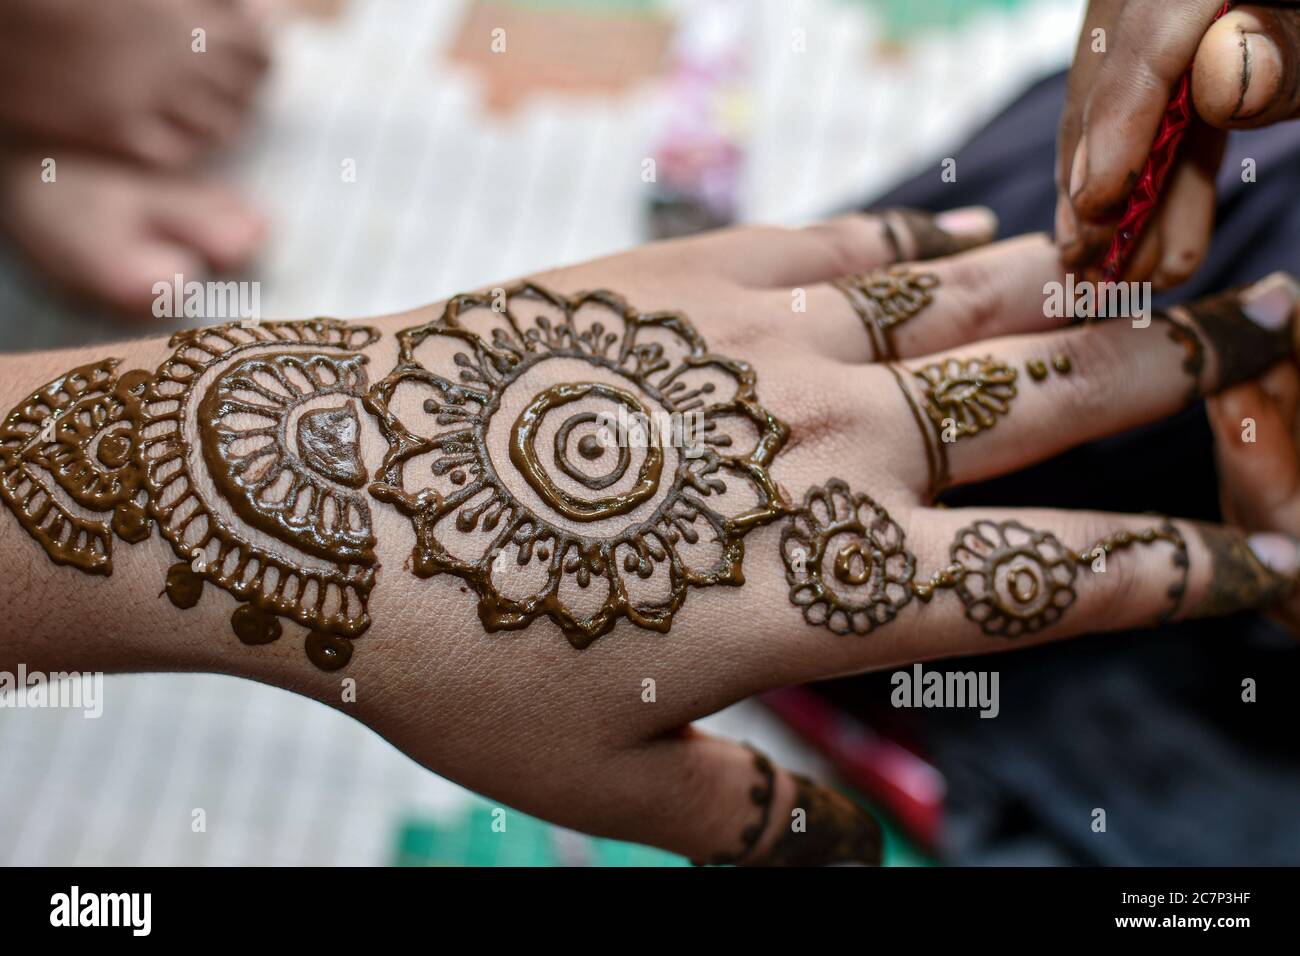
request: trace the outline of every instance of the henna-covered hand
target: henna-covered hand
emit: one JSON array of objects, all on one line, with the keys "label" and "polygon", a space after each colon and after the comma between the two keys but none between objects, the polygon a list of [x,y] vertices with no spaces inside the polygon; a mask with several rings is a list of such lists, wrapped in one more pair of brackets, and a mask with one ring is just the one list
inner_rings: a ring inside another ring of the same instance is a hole
[{"label": "henna-covered hand", "polygon": [[[1180,310],[1142,330],[1123,322],[1067,329],[1043,307],[1043,284],[1062,278],[1049,240],[1031,236],[918,265],[897,258],[973,246],[988,238],[988,214],[970,211],[932,221],[917,215],[856,216],[800,230],[742,229],[664,244],[459,297],[429,309],[361,324],[324,320],[219,327],[122,350],[120,362],[82,355],[39,376],[9,361],[0,382],[17,382],[0,436],[0,489],[14,533],[0,539],[0,599],[19,609],[7,652],[40,655],[65,646],[64,666],[226,670],[309,693],[355,714],[421,762],[502,802],[584,830],[655,843],[697,859],[757,864],[879,860],[880,828],[849,799],[691,727],[689,722],[772,686],[948,655],[1011,647],[1166,617],[1265,605],[1288,591],[1295,574],[1260,557],[1237,533],[1148,517],[930,508],[935,490],[1021,467],[1065,448],[1178,410],[1190,397],[1257,374],[1286,336],[1296,296],[1263,287]],[[33,601],[9,569],[42,550],[52,561]],[[1270,348],[1233,351],[1243,322]],[[355,683],[355,696],[340,703],[339,678]]]}]

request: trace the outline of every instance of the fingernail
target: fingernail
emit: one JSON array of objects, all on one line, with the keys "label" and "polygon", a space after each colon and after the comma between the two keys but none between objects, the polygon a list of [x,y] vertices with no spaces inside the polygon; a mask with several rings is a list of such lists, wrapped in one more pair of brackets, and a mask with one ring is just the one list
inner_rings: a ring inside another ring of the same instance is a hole
[{"label": "fingernail", "polygon": [[1242,292],[1241,310],[1255,324],[1272,331],[1281,330],[1289,324],[1300,300],[1300,286],[1289,274],[1278,272],[1266,277]]},{"label": "fingernail", "polygon": [[1240,36],[1242,63],[1240,100],[1230,119],[1248,119],[1262,113],[1272,103],[1278,92],[1283,71],[1281,56],[1277,46],[1271,37],[1265,34],[1242,32]]},{"label": "fingernail", "polygon": [[1087,139],[1086,134],[1080,138],[1072,162],[1069,192],[1071,197],[1077,197],[1086,184],[1088,172]]},{"label": "fingernail", "polygon": [[989,208],[982,206],[973,206],[960,208],[939,213],[934,220],[935,225],[961,242],[973,245],[982,244],[991,240],[997,235],[998,221],[996,214]]},{"label": "fingernail", "polygon": [[1066,250],[1073,246],[1077,239],[1077,221],[1071,204],[1066,197],[1062,196],[1058,198],[1055,221],[1055,236],[1056,244],[1059,249]]},{"label": "fingernail", "polygon": [[1277,533],[1259,533],[1249,536],[1247,543],[1252,552],[1261,563],[1276,575],[1287,578],[1295,577],[1300,570],[1300,544],[1292,537]]}]

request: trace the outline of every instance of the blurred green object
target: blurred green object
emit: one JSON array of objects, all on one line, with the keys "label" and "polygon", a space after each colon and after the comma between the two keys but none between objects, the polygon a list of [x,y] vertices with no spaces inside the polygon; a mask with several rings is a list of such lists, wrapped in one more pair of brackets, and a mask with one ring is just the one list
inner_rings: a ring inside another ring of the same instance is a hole
[{"label": "blurred green object", "polygon": [[[412,817],[401,820],[398,830],[393,864],[397,866],[512,867],[545,867],[571,865],[601,867],[679,867],[691,865],[686,858],[644,845],[591,837],[560,828],[513,810],[504,810],[504,816],[493,815],[498,808],[477,799],[458,821],[449,822]],[[929,861],[885,822],[885,866],[908,866],[929,865]],[[505,830],[493,829],[495,820],[504,819]]]},{"label": "blurred green object", "polygon": [[1034,4],[1037,0],[841,0],[844,2],[863,7],[871,11],[881,22],[887,41],[903,42],[918,34],[934,30],[954,29],[977,16],[993,13],[1011,14],[1020,8]]}]

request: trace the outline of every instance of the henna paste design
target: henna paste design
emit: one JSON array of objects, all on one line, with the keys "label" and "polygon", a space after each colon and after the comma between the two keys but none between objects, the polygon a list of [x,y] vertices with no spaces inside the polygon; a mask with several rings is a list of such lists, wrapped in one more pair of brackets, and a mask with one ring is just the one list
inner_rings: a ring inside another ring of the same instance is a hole
[{"label": "henna paste design", "polygon": [[[478,613],[488,631],[524,628],[541,614],[549,617],[578,649],[610,631],[621,616],[642,627],[666,632],[689,587],[742,583],[743,536],[786,510],[767,469],[786,441],[787,428],[758,404],[750,365],[713,355],[685,316],[675,312],[641,313],[607,290],[565,297],[528,282],[495,293],[456,295],[437,320],[400,332],[398,367],[370,389],[364,405],[377,419],[390,447],[369,492],[411,518],[416,532],[412,569],[423,578],[446,572],[463,578],[479,596]],[[691,419],[700,423],[700,437],[691,449],[650,427],[611,439],[617,424]]]},{"label": "henna paste design", "polygon": [[843,863],[857,863],[876,866],[883,861],[883,835],[879,824],[874,817],[840,792],[819,784],[802,775],[790,774],[796,785],[795,808],[804,810],[803,829],[796,829],[788,823],[769,851],[752,864],[763,866],[816,866]]},{"label": "henna paste design", "polygon": [[794,512],[782,533],[781,546],[791,602],[801,608],[805,620],[813,626],[825,626],[837,634],[855,633],[863,635],[892,620],[912,598],[911,582],[915,572],[915,557],[906,549],[904,532],[881,507],[864,494],[853,495],[846,483],[835,478],[823,486],[808,490],[801,508]]},{"label": "henna paste design", "polygon": [[888,270],[872,272],[835,281],[833,285],[845,295],[861,320],[872,344],[873,356],[878,359],[894,359],[897,355],[890,336],[894,328],[919,313],[933,301],[933,292],[940,284],[940,278],[934,273],[913,271],[903,267],[895,267]]},{"label": "henna paste design", "polygon": [[1239,287],[1181,306],[1193,319],[1200,337],[1209,343],[1216,358],[1217,375],[1214,386],[1216,390],[1259,377],[1263,372],[1291,355],[1291,340],[1289,324],[1277,329],[1267,329],[1248,318],[1242,310],[1242,293],[1246,287]]},{"label": "henna paste design", "polygon": [[916,424],[924,446],[928,475],[928,493],[931,498],[937,496],[949,483],[950,475],[946,444],[942,440],[942,436],[926,424],[926,414],[909,386],[906,370],[894,363],[886,363],[886,367],[895,380]]},{"label": "henna paste design", "polygon": [[241,641],[254,645],[275,640],[282,631],[277,616],[286,616],[310,628],[308,653],[319,666],[343,666],[351,652],[329,656],[324,664],[310,648],[356,637],[370,625],[365,605],[375,577],[374,539],[368,501],[359,491],[368,477],[360,460],[357,407],[366,389],[365,357],[355,352],[375,342],[380,334],[372,328],[321,319],[304,322],[268,322],[249,327],[233,325],[177,333],[170,342],[175,351],[149,383],[142,404],[140,457],[149,494],[149,510],[181,561],[168,571],[166,593],[178,607],[191,607],[198,602],[205,579],[247,602],[234,612],[231,625]]},{"label": "henna paste design", "polygon": [[1076,598],[1074,556],[1050,533],[1030,530],[1014,520],[998,523],[985,520],[960,532],[950,551],[951,562],[965,572],[955,586],[957,595],[965,606],[967,617],[978,624],[986,634],[1012,638],[1037,631],[1056,622]]},{"label": "henna paste design", "polygon": [[1189,405],[1195,402],[1201,393],[1200,382],[1205,363],[1205,349],[1203,341],[1194,327],[1166,312],[1158,311],[1152,313],[1152,318],[1167,323],[1169,339],[1184,349],[1183,371],[1191,380],[1184,402]]},{"label": "henna paste design", "polygon": [[952,359],[922,367],[912,374],[922,383],[922,407],[931,421],[941,434],[946,430],[946,422],[952,421],[957,439],[975,435],[994,426],[998,415],[1005,415],[1017,394],[1015,369],[990,357],[970,359]]},{"label": "henna paste design", "polygon": [[[1031,360],[1026,363],[1026,369],[1031,378],[1036,382],[1042,382],[1047,379],[1049,372],[1048,364],[1042,360]],[[1070,358],[1062,352],[1051,358],[1051,368],[1058,372],[1062,376],[1070,374],[1072,370],[1072,364]]]},{"label": "henna paste design", "polygon": [[[934,214],[925,211],[904,207],[888,209],[880,215],[884,234],[893,254],[893,261],[898,262],[909,259],[916,261],[941,258],[961,252],[981,244],[977,241],[958,237],[936,225]],[[899,232],[903,232],[911,237],[914,251],[910,256],[905,249]]]},{"label": "henna paste design", "polygon": [[1244,610],[1266,607],[1291,594],[1296,581],[1277,574],[1263,564],[1250,548],[1243,533],[1236,529],[1201,523],[1193,523],[1211,558],[1211,579],[1208,591],[1188,615],[1194,618],[1222,616]]},{"label": "henna paste design", "polygon": [[39,389],[9,413],[0,429],[0,495],[22,525],[56,564],[68,565],[90,574],[111,575],[113,534],[133,544],[148,538],[150,528],[135,451],[138,440],[139,401],[148,374],[136,370],[117,376],[117,359],[77,367]]},{"label": "henna paste design", "polygon": [[846,862],[879,865],[883,858],[883,835],[878,822],[867,812],[840,793],[799,774],[790,774],[795,786],[795,809],[803,811],[800,827],[796,828],[792,820],[784,826],[772,845],[761,857],[753,858],[754,850],[771,823],[773,798],[775,794],[775,769],[766,756],[750,748],[753,753],[754,767],[761,780],[750,789],[750,800],[759,812],[757,820],[745,827],[741,834],[742,849],[735,853],[721,853],[709,860],[709,865],[748,865],[770,867],[827,865]]},{"label": "henna paste design", "polygon": [[1189,564],[1186,542],[1173,523],[1167,520],[1159,527],[1136,531],[1120,530],[1072,554],[1050,533],[1028,529],[1016,521],[996,522],[986,520],[959,531],[950,551],[953,563],[934,573],[928,581],[912,585],[915,596],[928,603],[938,589],[954,589],[966,606],[968,618],[980,624],[985,633],[1013,638],[1039,630],[1058,621],[1077,597],[1074,586],[1076,567],[1089,568],[1099,552],[1108,555],[1128,547],[1164,542],[1174,546],[1172,564],[1179,577],[1167,590],[1171,606],[1159,616],[1158,622],[1169,621],[1177,612],[1188,588]]},{"label": "henna paste design", "polygon": [[751,802],[759,811],[757,820],[743,828],[741,835],[741,849],[734,853],[719,853],[708,860],[708,865],[720,866],[737,864],[745,860],[753,851],[769,824],[775,788],[775,770],[769,759],[763,754],[746,745],[752,752],[754,767],[761,781],[750,788],[749,794]]}]

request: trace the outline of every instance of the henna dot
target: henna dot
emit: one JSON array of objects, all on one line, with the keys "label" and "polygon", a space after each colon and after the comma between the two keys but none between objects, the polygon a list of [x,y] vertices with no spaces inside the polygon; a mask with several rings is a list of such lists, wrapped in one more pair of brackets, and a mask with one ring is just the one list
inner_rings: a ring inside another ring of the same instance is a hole
[{"label": "henna dot", "polygon": [[119,468],[130,462],[133,444],[130,432],[126,430],[119,430],[103,437],[98,444],[97,456],[100,462],[110,468]]},{"label": "henna dot", "polygon": [[465,482],[467,477],[465,472],[459,468],[451,472],[449,476],[450,480],[456,485],[460,485]]},{"label": "henna dot", "polygon": [[1029,604],[1038,594],[1039,584],[1035,576],[1029,570],[1021,568],[1014,572],[1009,583],[1011,593],[1015,600],[1022,604]]},{"label": "henna dot", "polygon": [[1058,354],[1052,358],[1053,368],[1059,373],[1064,375],[1070,373],[1072,369],[1072,363],[1068,356],[1064,354]]},{"label": "henna dot", "polygon": [[837,579],[847,584],[854,585],[862,585],[871,579],[872,565],[870,556],[864,549],[862,543],[858,542],[843,547],[837,554],[834,567],[834,572]]},{"label": "henna dot", "polygon": [[545,547],[538,547],[536,553],[539,561],[547,561],[550,556],[549,550]]},{"label": "henna dot", "polygon": [[1026,364],[1027,371],[1033,380],[1041,382],[1047,378],[1048,372],[1046,365],[1042,360],[1032,360]]},{"label": "henna dot", "polygon": [[331,671],[344,667],[349,661],[354,651],[350,640],[334,634],[317,630],[313,630],[305,640],[305,650],[312,663],[322,670]]},{"label": "henna dot", "polygon": [[249,604],[239,606],[234,612],[231,621],[234,632],[240,641],[247,645],[259,645],[271,643],[279,639],[282,633],[282,626],[277,617]]},{"label": "henna dot", "polygon": [[181,562],[172,565],[168,570],[165,582],[165,592],[170,600],[178,609],[189,609],[196,606],[202,594],[204,583],[203,578],[191,568],[189,563]]},{"label": "henna dot", "polygon": [[121,538],[129,543],[138,543],[147,539],[150,533],[150,521],[143,508],[135,502],[123,502],[114,510],[111,522],[112,530]]},{"label": "henna dot", "polygon": [[596,435],[586,435],[578,442],[578,450],[580,455],[585,459],[594,461],[600,458],[604,453],[605,449],[603,444]]}]

